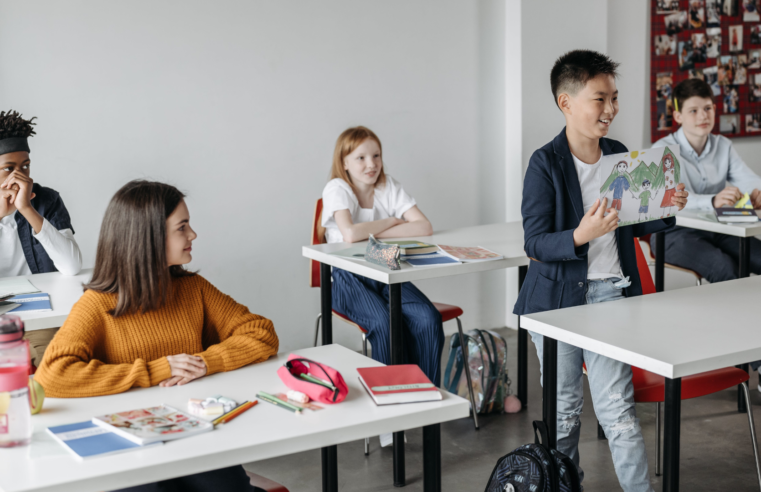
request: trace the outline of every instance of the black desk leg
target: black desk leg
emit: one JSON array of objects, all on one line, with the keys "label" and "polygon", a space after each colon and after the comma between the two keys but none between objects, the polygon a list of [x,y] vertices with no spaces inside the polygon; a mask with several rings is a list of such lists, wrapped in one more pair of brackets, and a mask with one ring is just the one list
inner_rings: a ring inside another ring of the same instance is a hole
[{"label": "black desk leg", "polygon": [[[739,278],[747,278],[750,274],[750,242],[751,238],[747,237],[743,237],[739,239]],[[742,385],[738,385],[737,392],[738,412],[743,413],[747,412],[746,402],[744,396]],[[743,364],[735,366],[749,373],[749,364]]]},{"label": "black desk leg", "polygon": [[321,305],[322,345],[332,344],[332,289],[331,266],[327,264],[321,263],[320,266]]},{"label": "black desk leg", "polygon": [[423,427],[423,464],[424,492],[441,492],[441,447],[440,424],[435,424]]},{"label": "black desk leg", "polygon": [[681,389],[681,378],[669,379],[671,378],[665,378],[665,412],[664,421],[665,427],[664,442],[663,487],[663,492],[677,492],[679,488],[680,439]]},{"label": "black desk leg", "polygon": [[655,255],[656,259],[655,272],[655,284],[656,292],[663,292],[664,290],[665,253],[665,234],[661,232],[662,233],[655,233]]},{"label": "black desk leg", "polygon": [[[402,285],[398,283],[389,285],[390,340],[391,360],[391,365],[402,364],[404,349],[403,344],[402,291]],[[405,472],[405,461],[404,432],[393,432],[393,451],[394,487],[402,487],[406,485]]]},{"label": "black desk leg", "polygon": [[548,446],[556,450],[557,442],[557,357],[558,353],[557,340],[544,336],[543,341],[543,419],[547,427],[549,440]]},{"label": "black desk leg", "polygon": [[[518,339],[517,362],[518,367],[517,372],[517,396],[521,403],[523,408],[527,407],[528,397],[527,399],[528,357],[527,353],[528,341],[528,334],[526,330],[520,327],[520,315],[518,318]],[[528,266],[520,266],[518,282],[519,286],[519,292],[522,287],[527,274]]]},{"label": "black desk leg", "polygon": [[[323,263],[320,267],[321,303],[322,345],[327,345],[332,343],[332,295],[331,266]],[[323,492],[338,492],[337,467],[337,446],[329,446],[321,449],[321,453]]]}]

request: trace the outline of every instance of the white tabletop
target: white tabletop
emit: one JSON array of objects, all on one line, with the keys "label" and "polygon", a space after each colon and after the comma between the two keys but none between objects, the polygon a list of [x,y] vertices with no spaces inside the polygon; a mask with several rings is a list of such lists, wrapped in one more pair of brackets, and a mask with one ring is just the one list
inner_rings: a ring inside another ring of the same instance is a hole
[{"label": "white tabletop", "polygon": [[652,294],[615,301],[556,310],[521,316],[521,327],[572,345],[589,350],[669,378],[683,377],[761,359],[761,339],[758,328],[758,307],[761,276]]},{"label": "white tabletop", "polygon": [[[740,237],[749,237],[761,235],[761,221],[753,223],[723,223],[716,220],[710,220],[700,217],[698,212],[683,210],[676,215],[678,226],[691,228],[704,231],[719,233]],[[707,215],[712,216],[713,212],[708,211],[706,212],[701,212],[701,215]]]},{"label": "white tabletop", "polygon": [[367,243],[337,243],[302,247],[302,256],[387,284],[392,284],[434,278],[528,265],[529,261],[524,251],[523,232],[522,222],[517,222],[483,225],[438,232],[431,236],[408,238],[399,238],[399,240],[417,240],[432,244],[442,244],[452,246],[480,246],[504,256],[503,260],[424,267],[415,267],[402,263],[402,270],[395,271],[360,260],[355,260],[329,254],[329,253]]},{"label": "white tabletop", "polygon": [[92,273],[92,269],[85,269],[75,276],[65,276],[57,272],[24,276],[38,289],[43,293],[49,294],[53,311],[32,313],[17,313],[24,321],[26,331],[60,327],[69,315],[72,307],[79,299],[83,293],[82,285],[90,280]]},{"label": "white tabletop", "polygon": [[[183,409],[189,398],[201,398],[221,394],[240,401],[254,398],[259,390],[275,394],[287,390],[275,372],[287,359],[287,354],[231,372],[213,375],[180,387],[135,389],[123,394],[104,397],[77,399],[46,399],[42,414],[32,417],[35,429],[32,445],[24,448],[0,449],[0,492],[36,491],[77,492],[111,490],[266,459],[361,439],[367,437],[468,417],[468,401],[443,391],[444,400],[437,402],[376,406],[359,383],[356,368],[382,365],[337,344],[295,351],[300,355],[329,365],[340,371],[350,389],[346,400],[336,406],[325,405],[317,412],[308,411],[299,416],[263,401],[231,422],[211,432],[149,448],[82,461],[78,461],[45,433],[45,427],[89,420],[92,416],[165,403]],[[314,479],[318,483],[321,479],[318,474]]]}]

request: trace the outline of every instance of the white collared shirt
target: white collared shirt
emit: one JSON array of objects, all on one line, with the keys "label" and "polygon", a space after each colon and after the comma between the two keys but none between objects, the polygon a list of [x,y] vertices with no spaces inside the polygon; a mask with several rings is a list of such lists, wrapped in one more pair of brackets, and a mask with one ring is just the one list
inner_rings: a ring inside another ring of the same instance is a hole
[{"label": "white collared shirt", "polygon": [[[57,230],[47,219],[43,219],[43,226],[39,234],[32,234],[33,238],[40,242],[59,272],[65,275],[77,275],[81,269],[82,262],[81,253],[74,237],[72,229]],[[14,213],[0,219],[0,278],[5,277],[28,275],[32,274],[25,257],[19,236]]]},{"label": "white collared shirt", "polygon": [[680,180],[690,193],[685,210],[713,210],[713,197],[725,188],[727,182],[738,188],[744,193],[750,193],[755,189],[761,189],[761,178],[747,166],[732,145],[729,139],[721,135],[710,134],[703,152],[699,156],[687,140],[681,127],[679,130],[657,141],[652,147],[673,146],[678,144],[680,151],[680,161],[681,167]]}]

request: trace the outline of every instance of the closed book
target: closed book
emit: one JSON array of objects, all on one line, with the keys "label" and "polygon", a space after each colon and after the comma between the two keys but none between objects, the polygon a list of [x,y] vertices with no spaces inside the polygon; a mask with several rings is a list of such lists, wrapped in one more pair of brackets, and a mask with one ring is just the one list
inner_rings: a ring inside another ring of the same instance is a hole
[{"label": "closed book", "polygon": [[440,245],[439,246],[443,253],[456,259],[463,262],[474,262],[491,261],[503,259],[503,256],[482,247],[465,247]]},{"label": "closed book", "polygon": [[52,311],[49,295],[44,293],[35,293],[31,294],[18,295],[7,299],[6,301],[18,304],[19,306],[10,311],[13,314],[24,313],[45,312]]},{"label": "closed book", "polygon": [[167,405],[139,409],[93,417],[92,422],[133,442],[142,445],[160,441],[168,441],[188,437],[213,430],[214,426],[211,422],[180,411]]},{"label": "closed book", "polygon": [[460,264],[460,261],[441,254],[435,255],[424,255],[419,257],[409,256],[403,259],[410,265],[414,267],[434,266],[452,264]]},{"label": "closed book", "polygon": [[716,208],[715,211],[717,219],[721,222],[730,223],[749,223],[756,222],[760,219],[754,210],[742,209],[730,207],[723,207],[721,208]]},{"label": "closed book", "polygon": [[0,301],[0,315],[11,311],[22,305],[13,302],[5,301]]},{"label": "closed book", "polygon": [[400,248],[400,253],[403,255],[419,255],[433,253],[439,250],[438,246],[419,241],[403,240],[398,241],[390,240],[385,240],[384,243],[398,245]]},{"label": "closed book", "polygon": [[414,364],[399,365],[365,368],[357,369],[360,381],[377,405],[420,402],[442,400],[442,394],[431,382],[419,367]]},{"label": "closed book", "polygon": [[47,432],[77,458],[81,460],[124,452],[144,448],[142,446],[122,437],[107,429],[96,425],[90,421],[51,427],[47,428]]}]

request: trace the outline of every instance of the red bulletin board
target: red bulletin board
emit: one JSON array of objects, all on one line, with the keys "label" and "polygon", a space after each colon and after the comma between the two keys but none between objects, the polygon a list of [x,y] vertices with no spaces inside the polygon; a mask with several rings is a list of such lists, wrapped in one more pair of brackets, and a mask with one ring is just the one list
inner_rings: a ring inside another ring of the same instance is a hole
[{"label": "red bulletin board", "polygon": [[[713,132],[730,137],[761,136],[761,13],[761,0],[651,0],[651,135],[654,142],[678,129],[678,125],[673,121],[673,88],[680,82],[688,78],[701,77],[712,86],[716,108],[716,120]],[[720,46],[715,42],[721,38]]]}]

